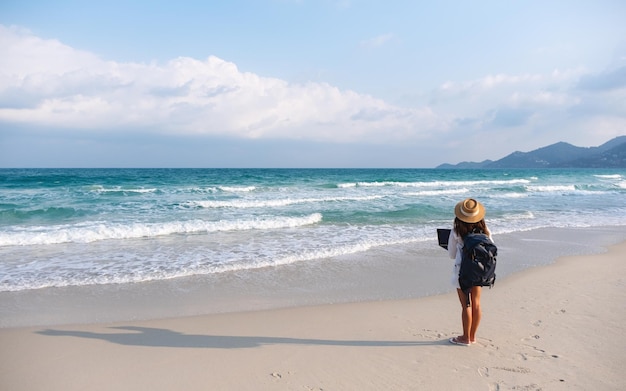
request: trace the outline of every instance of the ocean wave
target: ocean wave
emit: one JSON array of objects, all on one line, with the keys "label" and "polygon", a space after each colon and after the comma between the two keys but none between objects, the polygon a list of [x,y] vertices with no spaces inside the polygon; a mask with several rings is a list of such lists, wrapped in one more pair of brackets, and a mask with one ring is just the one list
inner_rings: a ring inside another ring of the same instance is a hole
[{"label": "ocean wave", "polygon": [[0,232],[0,246],[18,246],[69,243],[87,243],[104,240],[117,239],[130,239],[180,234],[208,233],[222,231],[262,230],[288,228],[316,224],[322,220],[322,216],[319,212],[300,217],[277,217],[262,219],[223,221],[209,221],[199,220],[157,223],[136,223],[127,225],[111,223],[85,223],[73,226],[55,226],[45,227],[17,228],[11,232]]},{"label": "ocean wave", "polygon": [[535,219],[535,215],[533,212],[529,211],[524,211],[524,212],[505,215],[503,218],[505,220],[530,220]]},{"label": "ocean wave", "polygon": [[593,176],[598,178],[605,179],[621,179],[622,177],[622,175],[618,174],[608,174],[604,175],[600,174],[597,174]]},{"label": "ocean wave", "polygon": [[[159,251],[155,253],[152,246],[141,247],[131,243],[124,245],[102,242],[96,245],[89,245],[89,254],[84,253],[85,246],[71,246],[54,249],[45,258],[32,260],[26,264],[10,264],[0,265],[0,291],[17,291],[55,287],[134,283],[172,279],[191,276],[214,274],[283,266],[300,262],[317,261],[362,253],[385,246],[406,245],[421,242],[432,242],[432,248],[436,248],[435,227],[448,225],[451,221],[446,221],[446,225],[434,223],[418,227],[408,225],[400,226],[336,227],[318,224],[305,232],[299,231],[294,235],[269,235],[260,240],[247,243],[239,242],[233,247],[206,245],[211,242],[199,236],[184,239],[183,243],[159,245]],[[544,217],[537,219],[533,213],[521,211],[490,219],[489,223],[494,235],[525,231],[547,226],[584,226],[580,221],[546,225]],[[250,232],[247,237],[256,237],[254,232]],[[17,249],[25,254],[29,251]]]},{"label": "ocean wave", "polygon": [[235,186],[218,185],[214,186],[210,186],[202,187],[197,186],[193,187],[185,187],[170,189],[169,190],[165,189],[162,191],[177,194],[205,194],[228,193],[247,193],[252,192],[257,190],[257,186]]},{"label": "ocean wave", "polygon": [[329,202],[360,201],[365,201],[376,200],[384,197],[381,195],[372,195],[374,196],[350,197],[333,197],[311,198],[293,198],[266,200],[247,200],[243,199],[229,200],[217,200],[191,201],[185,204],[191,207],[214,208],[256,208],[277,207],[281,207],[298,204]]},{"label": "ocean wave", "polygon": [[364,187],[399,187],[403,188],[420,187],[448,187],[471,186],[500,185],[506,185],[527,184],[533,182],[528,179],[511,179],[509,180],[487,180],[453,181],[439,181],[417,182],[379,181],[381,182],[351,182],[338,184],[337,187],[341,188]]},{"label": "ocean wave", "polygon": [[256,190],[256,186],[218,186],[219,189],[225,192],[236,192],[234,193],[241,192],[251,192]]},{"label": "ocean wave", "polygon": [[469,189],[465,188],[460,188],[462,189],[457,189],[435,190],[427,190],[416,192],[412,192],[406,193],[406,195],[413,196],[437,196],[446,195],[463,194],[469,192]]},{"label": "ocean wave", "polygon": [[489,195],[489,198],[524,198],[528,197],[528,194],[524,193],[502,193],[504,194],[499,194]]},{"label": "ocean wave", "polygon": [[243,263],[221,264],[212,266],[207,272],[212,273],[217,273],[233,271],[255,269],[269,267],[281,266],[301,262],[324,259],[355,254],[367,251],[377,247],[405,244],[414,243],[425,239],[409,238],[400,238],[392,240],[362,240],[351,244],[306,251],[283,256],[284,257],[262,259],[251,263]]},{"label": "ocean wave", "polygon": [[0,210],[0,218],[2,218],[3,222],[21,222],[33,219],[54,219],[58,220],[84,216],[88,214],[86,210],[81,210],[71,207],[46,207],[27,210],[17,209],[14,204],[12,207],[4,210]]},{"label": "ocean wave", "polygon": [[412,237],[383,238],[371,238],[355,240],[349,243],[312,246],[305,250],[295,249],[287,253],[261,253],[256,256],[250,256],[234,261],[216,261],[181,259],[171,259],[166,255],[162,257],[139,262],[131,260],[126,260],[122,257],[115,261],[97,265],[91,262],[83,262],[75,260],[74,267],[60,269],[48,264],[41,269],[34,265],[31,272],[23,275],[20,279],[10,278],[0,280],[0,291],[17,291],[57,287],[136,283],[179,278],[184,277],[250,270],[287,265],[295,263],[324,259],[360,253],[382,246],[412,243],[427,239]]},{"label": "ocean wave", "polygon": [[530,192],[574,192],[577,190],[575,185],[532,185],[530,186],[526,186],[526,190]]},{"label": "ocean wave", "polygon": [[98,193],[136,193],[140,194],[147,193],[152,193],[157,192],[158,189],[154,188],[125,188],[121,186],[116,186],[107,188],[107,187],[96,185],[89,188],[90,191]]}]

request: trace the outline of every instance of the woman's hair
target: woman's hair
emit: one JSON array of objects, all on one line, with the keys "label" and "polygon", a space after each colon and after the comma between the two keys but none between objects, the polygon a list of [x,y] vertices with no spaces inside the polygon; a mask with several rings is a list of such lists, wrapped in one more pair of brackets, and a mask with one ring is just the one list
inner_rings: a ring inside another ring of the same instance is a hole
[{"label": "woman's hair", "polygon": [[455,218],[454,225],[454,231],[463,239],[466,235],[475,231],[481,232],[487,235],[490,235],[490,232],[486,224],[484,219],[481,220],[475,223],[467,223],[462,221],[458,218]]}]

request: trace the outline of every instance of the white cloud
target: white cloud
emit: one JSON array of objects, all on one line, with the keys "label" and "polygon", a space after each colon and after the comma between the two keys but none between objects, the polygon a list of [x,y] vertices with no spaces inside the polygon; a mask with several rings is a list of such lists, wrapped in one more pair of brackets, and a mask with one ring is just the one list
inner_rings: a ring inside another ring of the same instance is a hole
[{"label": "white cloud", "polygon": [[0,59],[0,71],[4,74],[8,74],[20,78],[34,77],[45,74],[60,74],[96,66],[102,62],[98,57],[90,53],[74,49],[63,44],[56,40],[45,40],[33,35],[27,30],[17,27],[6,27],[0,24],[0,48],[2,55]]},{"label": "white cloud", "polygon": [[[182,57],[163,63],[125,63],[106,61],[91,53],[73,49],[55,40],[40,39],[24,29],[0,27],[0,130],[9,128],[7,123],[44,130],[50,135],[66,130],[88,135],[90,131],[127,135],[148,132],[168,138],[179,135],[208,136],[254,140],[294,140],[301,146],[312,140],[324,145],[343,143],[415,147],[415,156],[435,155],[440,151],[456,153],[455,147],[468,139],[490,141],[475,148],[459,148],[458,160],[477,160],[502,158],[513,145],[519,150],[529,150],[558,141],[568,141],[582,146],[596,145],[618,135],[623,135],[626,124],[626,87],[623,64],[603,72],[592,73],[582,68],[519,74],[496,73],[468,81],[448,81],[432,92],[430,101],[417,107],[399,107],[372,96],[338,88],[326,83],[294,83],[240,71],[234,63],[212,56],[204,60]],[[370,41],[368,45],[383,44],[393,37],[389,34]],[[454,158],[440,157],[441,161],[455,162]]]},{"label": "white cloud", "polygon": [[82,129],[104,129],[123,131],[136,127],[174,134],[221,135],[248,138],[278,138],[346,142],[356,141],[383,142],[387,140],[420,138],[420,133],[441,125],[434,114],[428,109],[406,109],[392,106],[379,99],[322,83],[291,84],[282,80],[239,71],[236,65],[213,56],[203,61],[182,57],[163,64],[118,63],[100,60],[96,56],[70,48],[56,41],[37,38],[27,31],[3,27],[0,31],[0,53],[4,59],[0,64],[0,121],[45,126]]},{"label": "white cloud", "polygon": [[494,112],[516,112],[515,117],[521,120],[513,121],[520,124],[527,123],[520,118],[546,114],[569,109],[581,103],[581,96],[575,91],[576,83],[584,72],[580,69],[564,71],[555,71],[548,74],[535,74],[513,75],[504,74],[488,75],[480,79],[462,82],[446,82],[433,92],[431,102],[433,106],[461,118],[481,116],[492,116]]},{"label": "white cloud", "polygon": [[[512,146],[517,150],[527,151],[559,141],[564,141],[583,146],[593,146],[625,133],[626,115],[624,79],[622,68],[594,75],[582,68],[559,70],[543,74],[503,74],[489,75],[475,80],[455,82],[449,80],[433,92],[430,105],[441,116],[446,116],[455,124],[450,131],[450,137],[464,140],[471,136],[472,140],[484,139],[489,141],[488,145],[482,145],[467,150],[465,160],[481,161],[487,157],[501,159]],[[501,150],[503,154],[494,156],[494,150]]]},{"label": "white cloud", "polygon": [[464,97],[471,96],[478,96],[493,93],[498,93],[523,90],[535,91],[549,89],[568,87],[574,84],[585,71],[580,69],[568,70],[564,71],[556,70],[548,74],[533,74],[513,75],[505,74],[487,75],[481,78],[474,80],[459,82],[448,81],[442,84],[435,92],[435,96],[444,98],[460,96]]}]

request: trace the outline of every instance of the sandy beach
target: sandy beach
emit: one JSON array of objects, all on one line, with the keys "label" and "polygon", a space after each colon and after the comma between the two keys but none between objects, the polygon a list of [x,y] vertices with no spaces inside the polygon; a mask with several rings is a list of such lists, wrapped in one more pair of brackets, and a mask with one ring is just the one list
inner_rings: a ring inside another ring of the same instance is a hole
[{"label": "sandy beach", "polygon": [[626,241],[603,254],[560,258],[555,264],[529,269],[498,281],[494,289],[483,292],[483,319],[477,344],[469,347],[453,345],[447,341],[460,331],[460,308],[454,293],[417,299],[328,305],[131,322],[0,329],[0,389],[7,390],[362,390],[620,390],[626,387],[625,364],[626,324]]}]

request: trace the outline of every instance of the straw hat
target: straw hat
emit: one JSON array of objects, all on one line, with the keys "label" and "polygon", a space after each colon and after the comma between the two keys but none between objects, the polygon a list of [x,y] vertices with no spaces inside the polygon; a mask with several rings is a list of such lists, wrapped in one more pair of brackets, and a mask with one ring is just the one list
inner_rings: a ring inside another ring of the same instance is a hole
[{"label": "straw hat", "polygon": [[485,215],[485,209],[483,205],[479,202],[472,198],[468,198],[464,200],[457,203],[455,207],[455,214],[457,218],[466,223],[476,223],[483,219]]}]

